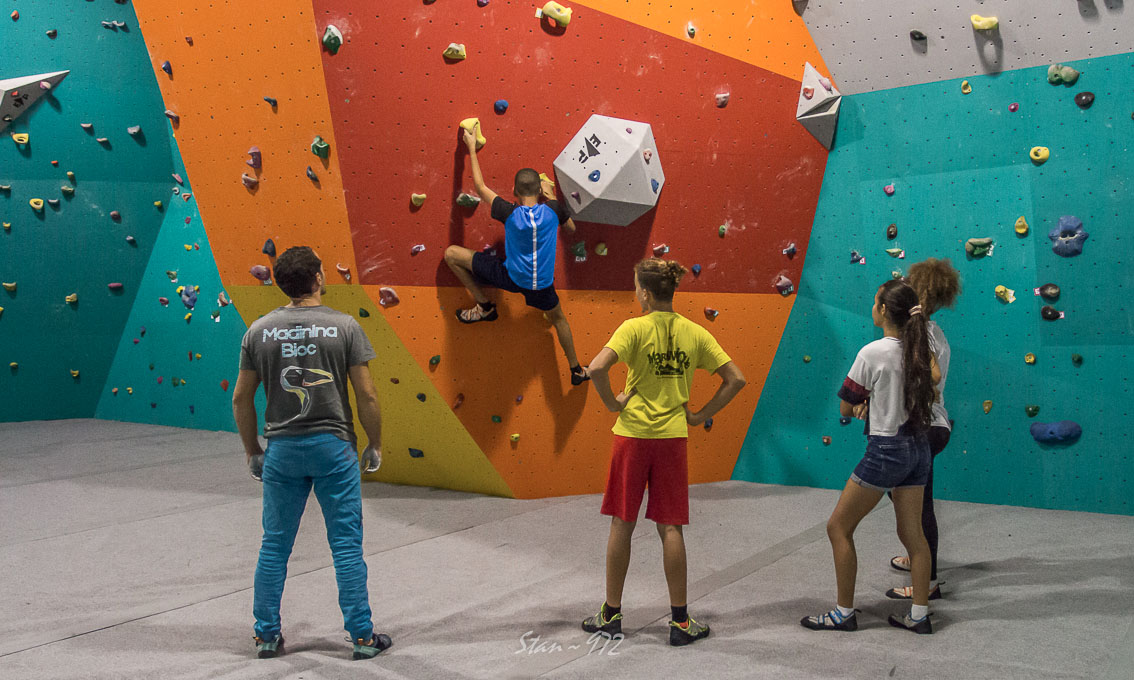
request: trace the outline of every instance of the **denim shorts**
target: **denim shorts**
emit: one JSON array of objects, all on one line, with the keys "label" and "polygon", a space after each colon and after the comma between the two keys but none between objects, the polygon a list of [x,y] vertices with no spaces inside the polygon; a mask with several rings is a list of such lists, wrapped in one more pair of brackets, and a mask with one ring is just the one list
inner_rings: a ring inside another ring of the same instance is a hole
[{"label": "denim shorts", "polygon": [[855,469],[850,479],[864,487],[884,492],[893,488],[923,486],[927,483],[932,461],[927,435],[923,432],[915,434],[907,434],[904,427],[898,435],[892,436],[869,435],[866,453]]}]

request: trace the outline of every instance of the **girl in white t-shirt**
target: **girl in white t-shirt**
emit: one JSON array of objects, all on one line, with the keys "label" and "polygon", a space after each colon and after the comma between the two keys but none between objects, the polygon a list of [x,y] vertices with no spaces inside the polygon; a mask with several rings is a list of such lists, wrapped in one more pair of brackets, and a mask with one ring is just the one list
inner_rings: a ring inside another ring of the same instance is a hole
[{"label": "girl in white t-shirt", "polygon": [[927,612],[931,554],[921,526],[922,498],[931,462],[927,436],[935,394],[936,366],[929,348],[926,318],[913,288],[903,280],[890,280],[877,289],[871,316],[875,325],[883,329],[884,337],[865,346],[859,352],[839,392],[841,415],[866,418],[867,450],[848,481],[827,526],[834,555],[838,588],[837,606],[827,613],[802,618],[801,625],[812,630],[858,630],[853,598],[858,564],[853,537],[857,525],[876,505],[886,491],[892,490],[898,536],[909,553],[913,582],[911,611],[903,617],[889,616],[891,625],[922,634],[933,633]]}]

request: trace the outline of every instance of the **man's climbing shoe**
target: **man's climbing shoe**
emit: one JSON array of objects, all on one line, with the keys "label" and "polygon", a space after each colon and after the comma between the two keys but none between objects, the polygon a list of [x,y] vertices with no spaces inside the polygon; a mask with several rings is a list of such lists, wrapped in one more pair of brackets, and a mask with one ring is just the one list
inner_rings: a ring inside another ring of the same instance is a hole
[{"label": "man's climbing shoe", "polygon": [[457,319],[463,323],[469,324],[484,321],[495,321],[498,317],[498,312],[495,304],[491,304],[487,309],[479,303],[472,308],[461,310],[457,310],[456,315]]},{"label": "man's climbing shoe", "polygon": [[826,613],[815,616],[804,617],[800,622],[803,627],[813,630],[822,630],[853,631],[857,630],[857,621],[856,612],[844,617],[837,608]]},{"label": "man's climbing shoe", "polygon": [[[912,586],[897,588],[891,588],[885,593],[886,597],[893,599],[898,599],[911,600],[913,591]],[[935,600],[942,598],[939,585],[934,587],[929,591],[928,600]]]},{"label": "man's climbing shoe", "polygon": [[605,616],[606,607],[604,602],[604,606],[600,608],[600,612],[588,618],[582,622],[582,628],[585,632],[592,633],[602,633],[611,637],[621,634],[622,614],[616,613],[608,619]]},{"label": "man's climbing shoe", "polygon": [[672,646],[685,646],[710,635],[710,627],[700,623],[689,617],[686,621],[680,624],[672,620],[669,622],[670,632],[669,644]]},{"label": "man's climbing shoe", "polygon": [[[372,634],[370,641],[359,638],[353,640],[353,660],[371,659],[392,646],[392,640],[387,634]],[[347,641],[351,641],[349,637]]]},{"label": "man's climbing shoe", "polygon": [[589,373],[586,368],[585,368],[580,365],[571,369],[571,382],[573,386],[577,386],[591,379],[590,378]]},{"label": "man's climbing shoe", "polygon": [[277,635],[270,641],[258,637],[254,637],[257,651],[257,657],[261,659],[270,658],[274,658],[284,652],[284,640],[281,635]]},{"label": "man's climbing shoe", "polygon": [[932,634],[932,627],[928,615],[919,621],[914,621],[908,613],[901,617],[890,615],[888,620],[891,625],[898,628],[903,628],[918,634]]}]

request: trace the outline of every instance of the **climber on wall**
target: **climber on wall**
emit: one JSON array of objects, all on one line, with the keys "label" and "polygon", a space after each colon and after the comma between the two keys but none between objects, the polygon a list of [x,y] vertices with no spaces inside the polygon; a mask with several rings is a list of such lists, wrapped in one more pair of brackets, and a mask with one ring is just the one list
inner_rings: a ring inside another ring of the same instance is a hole
[{"label": "climber on wall", "polygon": [[[450,245],[445,252],[445,262],[473,296],[477,305],[456,312],[457,319],[465,324],[498,319],[497,305],[490,301],[481,288],[482,283],[523,295],[527,305],[543,311],[554,328],[570,367],[572,385],[579,385],[589,379],[587,371],[579,364],[570,327],[553,284],[559,226],[563,225],[569,234],[575,231],[575,224],[555,199],[549,182],[543,182],[535,170],[524,168],[516,173],[513,193],[519,203],[506,201],[485,185],[477,155],[477,132],[475,128],[462,134],[469,152],[474,186],[481,199],[490,205],[492,218],[505,224],[505,260],[457,245]],[[540,203],[541,194],[547,201]]]},{"label": "climber on wall", "polygon": [[[324,271],[317,255],[306,246],[289,248],[274,263],[275,282],[292,301],[253,322],[242,340],[239,374],[233,397],[234,415],[253,477],[263,482],[263,537],[254,584],[255,641],[259,658],[273,658],[284,650],[279,613],[288,560],[312,486],[322,509],[332,552],[345,626],[354,645],[353,659],[371,659],[392,645],[389,635],[374,633],[367,591],[367,570],[362,551],[362,517],[359,463],[346,379],[353,385],[360,420],[370,443],[361,456],[367,472],[375,472],[380,464],[380,413],[367,362],[377,356],[356,319],[322,305],[321,296],[326,292]],[[266,395],[264,436],[268,439],[267,453],[261,449],[256,430],[255,391],[262,381]]]}]

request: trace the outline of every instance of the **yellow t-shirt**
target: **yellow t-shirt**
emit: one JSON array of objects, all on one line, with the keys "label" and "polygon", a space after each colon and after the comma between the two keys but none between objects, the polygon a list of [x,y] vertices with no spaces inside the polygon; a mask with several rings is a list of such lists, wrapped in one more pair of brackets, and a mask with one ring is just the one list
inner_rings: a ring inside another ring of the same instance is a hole
[{"label": "yellow t-shirt", "polygon": [[699,368],[714,372],[731,360],[708,331],[699,325],[674,312],[653,312],[623,322],[606,345],[629,367],[624,393],[636,388],[637,392],[626,404],[612,430],[616,434],[627,437],[649,439],[688,437],[688,431],[684,405],[688,402],[695,369]]}]

